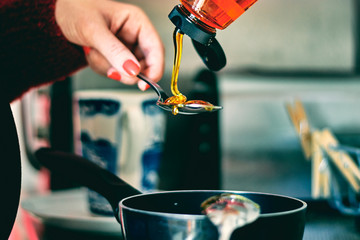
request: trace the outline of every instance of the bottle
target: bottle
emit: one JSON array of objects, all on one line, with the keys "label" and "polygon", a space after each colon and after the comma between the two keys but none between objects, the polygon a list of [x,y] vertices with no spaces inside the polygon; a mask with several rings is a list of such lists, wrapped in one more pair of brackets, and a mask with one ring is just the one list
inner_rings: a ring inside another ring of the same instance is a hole
[{"label": "bottle", "polygon": [[223,68],[226,64],[226,59],[225,54],[221,46],[215,37],[216,35],[216,29],[224,29],[234,21],[258,0],[180,0],[181,4],[177,5],[169,14],[169,18],[176,27],[178,29],[190,37],[196,50],[206,66],[213,71],[217,71]]},{"label": "bottle", "polygon": [[202,0],[198,1],[190,0],[180,0],[181,4],[181,7],[185,8],[190,13],[189,18],[195,21],[199,21],[206,25],[206,27],[211,28],[224,29],[228,26],[247,10],[250,7],[258,0]]}]

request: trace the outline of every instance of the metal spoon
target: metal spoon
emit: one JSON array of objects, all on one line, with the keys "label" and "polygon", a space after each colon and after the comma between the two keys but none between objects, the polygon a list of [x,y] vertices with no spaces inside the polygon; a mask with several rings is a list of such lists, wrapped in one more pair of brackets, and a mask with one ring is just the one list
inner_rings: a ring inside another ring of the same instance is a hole
[{"label": "metal spoon", "polygon": [[137,77],[150,85],[152,89],[156,92],[158,96],[157,105],[164,110],[172,112],[174,106],[177,106],[178,110],[178,114],[182,114],[187,115],[197,114],[207,112],[211,112],[219,110],[223,109],[222,108],[221,106],[215,106],[210,103],[198,100],[188,101],[182,104],[176,104],[176,105],[169,103],[165,103],[165,100],[169,98],[168,96],[162,88],[156,83],[148,79],[148,78],[141,74],[137,75]]},{"label": "metal spoon", "polygon": [[240,195],[229,193],[225,193],[223,194],[211,197],[204,201],[201,205],[203,211],[214,225],[217,226],[219,234],[219,240],[229,240],[234,230],[245,225],[250,223],[254,221],[259,217],[260,213],[260,209],[259,205],[247,198]]}]

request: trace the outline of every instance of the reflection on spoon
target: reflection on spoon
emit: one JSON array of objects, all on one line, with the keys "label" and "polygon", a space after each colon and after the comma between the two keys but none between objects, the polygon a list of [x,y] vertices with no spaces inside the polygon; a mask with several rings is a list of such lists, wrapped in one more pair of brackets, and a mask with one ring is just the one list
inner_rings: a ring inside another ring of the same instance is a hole
[{"label": "reflection on spoon", "polygon": [[203,211],[215,226],[217,226],[219,234],[219,240],[229,240],[234,230],[245,225],[250,223],[254,221],[259,217],[260,213],[260,206],[254,202],[249,199],[239,195],[230,193],[225,193],[220,195],[211,197],[202,203],[201,207]]},{"label": "reflection on spoon", "polygon": [[189,112],[195,112],[199,113],[204,112],[209,112],[219,110],[223,108],[219,106],[215,106],[209,102],[208,102],[201,100],[191,100],[187,101],[187,97],[182,94],[181,95],[177,95],[170,97],[166,99],[163,105],[167,105],[172,107],[172,111],[173,115],[177,115],[179,113],[179,109],[185,110],[182,108],[184,108]]},{"label": "reflection on spoon", "polygon": [[[207,112],[211,112],[223,109],[222,107],[213,105],[211,103],[200,100],[193,100],[187,101],[185,96],[185,100],[180,99],[180,103],[175,103],[177,96],[168,97],[168,96],[164,91],[158,84],[153,82],[140,73],[137,77],[144,81],[151,86],[151,88],[155,91],[158,96],[157,105],[164,110],[173,112],[174,115],[178,114],[191,115]],[[169,99],[173,99],[170,103],[165,101]]]}]

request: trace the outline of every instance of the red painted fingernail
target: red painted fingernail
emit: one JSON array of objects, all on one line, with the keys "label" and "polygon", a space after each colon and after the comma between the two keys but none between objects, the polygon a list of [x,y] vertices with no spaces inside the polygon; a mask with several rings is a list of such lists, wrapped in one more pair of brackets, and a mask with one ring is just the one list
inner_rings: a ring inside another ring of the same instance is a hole
[{"label": "red painted fingernail", "polygon": [[114,80],[120,81],[121,80],[121,76],[119,72],[115,69],[114,68],[110,68],[107,73],[107,77],[110,78]]},{"label": "red painted fingernail", "polygon": [[90,53],[91,49],[90,47],[84,46],[83,45],[84,54],[87,55]]},{"label": "red painted fingernail", "polygon": [[138,86],[141,91],[145,91],[150,88],[150,84],[149,86],[146,82],[142,81],[139,81],[138,84]]},{"label": "red painted fingernail", "polygon": [[123,67],[126,72],[131,76],[136,76],[140,71],[140,67],[132,60],[128,60],[124,62]]}]

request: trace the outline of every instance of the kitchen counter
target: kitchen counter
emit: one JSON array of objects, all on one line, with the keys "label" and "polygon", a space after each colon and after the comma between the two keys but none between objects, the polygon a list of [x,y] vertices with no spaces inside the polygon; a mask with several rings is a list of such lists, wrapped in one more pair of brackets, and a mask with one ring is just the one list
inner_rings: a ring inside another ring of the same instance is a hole
[{"label": "kitchen counter", "polygon": [[360,240],[360,231],[356,229],[355,222],[355,217],[351,216],[345,216],[341,214],[337,211],[333,209],[328,205],[326,201],[307,201],[308,205],[307,217],[307,221],[303,240],[343,240]]}]

